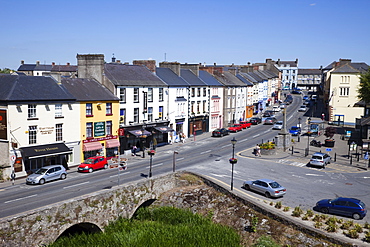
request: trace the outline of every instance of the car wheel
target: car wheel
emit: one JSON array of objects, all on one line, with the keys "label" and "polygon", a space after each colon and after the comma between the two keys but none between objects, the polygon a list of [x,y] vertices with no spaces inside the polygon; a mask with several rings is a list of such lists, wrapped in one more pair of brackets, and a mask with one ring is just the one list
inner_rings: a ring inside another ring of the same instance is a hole
[{"label": "car wheel", "polygon": [[63,180],[66,179],[66,174],[64,173],[60,175],[62,176],[59,178]]},{"label": "car wheel", "polygon": [[108,164],[105,164],[104,167],[104,169],[107,169],[108,168]]},{"label": "car wheel", "polygon": [[328,214],[329,211],[328,208],[321,208],[321,212],[325,214]]},{"label": "car wheel", "polygon": [[265,192],[265,196],[268,198],[270,198],[272,196],[268,193],[270,192]]},{"label": "car wheel", "polygon": [[357,220],[361,219],[361,216],[357,213],[355,213],[352,215],[353,219]]},{"label": "car wheel", "polygon": [[250,190],[250,186],[248,185],[244,185],[244,187],[246,190]]},{"label": "car wheel", "polygon": [[92,167],[91,169],[90,167],[88,170],[89,173],[92,173],[93,171]]},{"label": "car wheel", "polygon": [[40,185],[43,185],[45,183],[45,179],[40,179],[39,182]]}]

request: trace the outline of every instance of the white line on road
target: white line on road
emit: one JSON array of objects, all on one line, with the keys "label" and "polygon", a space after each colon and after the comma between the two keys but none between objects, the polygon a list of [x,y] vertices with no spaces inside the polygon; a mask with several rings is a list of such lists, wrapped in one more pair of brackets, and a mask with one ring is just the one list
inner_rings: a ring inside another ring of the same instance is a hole
[{"label": "white line on road", "polygon": [[19,198],[17,199],[4,202],[4,203],[8,203],[18,201],[20,200],[29,198],[37,196],[37,194],[33,194],[35,195],[31,195],[26,197]]},{"label": "white line on road", "polygon": [[74,187],[84,184],[91,183],[88,181],[83,183],[82,183],[69,186],[63,187],[63,189]]},{"label": "white line on road", "polygon": [[186,158],[183,157],[181,158],[176,159],[176,161],[182,160]]},{"label": "white line on road", "polygon": [[223,148],[228,147],[232,145],[233,144],[227,144],[229,145],[225,145],[220,148]]},{"label": "white line on road", "polygon": [[[154,165],[151,167],[155,167],[163,165],[163,163],[159,163],[159,164]],[[148,166],[148,168],[149,168],[149,167]]]},{"label": "white line on road", "polygon": [[251,137],[253,138],[257,137],[261,134],[258,134],[253,136]]},{"label": "white line on road", "polygon": [[226,177],[228,175],[224,175],[214,174],[213,173],[210,175],[217,177]]},{"label": "white line on road", "polygon": [[324,175],[316,174],[305,174],[308,176],[322,176]]},{"label": "white line on road", "polygon": [[213,150],[209,150],[205,151],[200,153],[201,154],[203,154],[211,152]]},{"label": "white line on road", "polygon": [[[117,177],[119,175],[117,174],[115,175],[111,175],[110,178],[113,177]],[[123,174],[119,174],[122,175],[127,174],[131,172],[124,172]]]},{"label": "white line on road", "polygon": [[249,140],[247,139],[242,139],[244,140],[240,140],[239,142],[243,142]]}]

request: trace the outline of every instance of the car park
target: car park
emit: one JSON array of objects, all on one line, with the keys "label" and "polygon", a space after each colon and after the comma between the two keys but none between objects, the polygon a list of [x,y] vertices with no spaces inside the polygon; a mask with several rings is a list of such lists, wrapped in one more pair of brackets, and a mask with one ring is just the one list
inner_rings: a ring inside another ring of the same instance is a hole
[{"label": "car park", "polygon": [[50,165],[52,166],[47,166],[37,169],[34,173],[29,175],[26,179],[26,183],[29,184],[39,184],[41,185],[47,182],[60,179],[64,179],[67,177],[67,173],[65,167],[61,165]]},{"label": "car park", "polygon": [[250,128],[252,124],[251,122],[247,121],[240,121],[240,124],[242,124],[244,129],[246,128]]},{"label": "car park", "polygon": [[301,128],[297,126],[293,126],[289,129],[289,133],[294,136],[300,135],[301,133]]},{"label": "car park", "polygon": [[258,179],[260,180],[249,181],[245,181],[243,184],[243,188],[247,189],[248,190],[252,190],[260,193],[265,195],[267,197],[281,197],[285,195],[286,193],[286,189],[277,182],[273,180],[269,179]]},{"label": "car park", "polygon": [[229,130],[225,128],[219,128],[212,131],[212,136],[215,137],[221,137],[229,134]]},{"label": "car park", "polygon": [[271,125],[276,124],[274,123],[278,120],[274,117],[268,117],[264,119],[264,124],[267,125]]},{"label": "car park", "polygon": [[299,112],[303,112],[307,111],[307,109],[306,105],[301,105],[299,109],[298,110]]},{"label": "car park", "polygon": [[314,209],[326,214],[330,213],[331,214],[346,216],[351,217],[356,220],[357,220],[361,219],[365,217],[367,213],[366,205],[360,200],[355,198],[351,198],[340,197],[333,199],[324,199],[317,202],[315,207]]},{"label": "car park", "polygon": [[229,132],[235,132],[242,131],[242,126],[240,125],[235,124],[229,127],[228,128]]},{"label": "car park", "polygon": [[103,169],[107,169],[108,167],[107,159],[103,156],[93,156],[95,157],[90,157],[85,160],[84,162],[79,165],[78,170],[80,172],[88,172],[90,173],[94,171],[94,170]]},{"label": "car park", "polygon": [[249,119],[249,122],[253,125],[257,125],[262,122],[262,119],[258,117],[253,117]]},{"label": "car park", "polygon": [[317,152],[313,154],[309,162],[310,167],[311,166],[315,166],[325,168],[326,165],[330,163],[331,159],[331,157],[327,154],[319,152]]},{"label": "car park", "polygon": [[278,121],[276,122],[275,122],[274,126],[273,124],[273,129],[281,130],[283,126],[283,121]]}]

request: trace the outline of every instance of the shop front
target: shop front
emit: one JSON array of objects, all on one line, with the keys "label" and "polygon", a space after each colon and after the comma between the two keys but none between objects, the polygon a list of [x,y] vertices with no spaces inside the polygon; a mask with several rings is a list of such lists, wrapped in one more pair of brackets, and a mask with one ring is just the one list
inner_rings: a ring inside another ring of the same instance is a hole
[{"label": "shop front", "polygon": [[[24,171],[29,174],[40,168],[44,166],[60,164],[64,166],[67,170],[68,168],[69,155],[73,152],[63,143],[53,143],[55,144],[50,144],[34,146],[18,148],[21,152],[22,157],[24,165]],[[16,166],[15,172],[23,172],[20,166]]]},{"label": "shop front", "polygon": [[119,151],[120,143],[118,139],[118,136],[108,136],[106,137],[89,139],[87,140],[83,140],[83,160],[84,160],[90,157],[97,156],[104,156],[109,159],[118,155]]},{"label": "shop front", "polygon": [[209,119],[208,115],[203,115],[205,116],[201,116],[191,117],[189,120],[189,131],[188,136],[195,135],[199,135],[205,132],[208,132],[209,130]]}]

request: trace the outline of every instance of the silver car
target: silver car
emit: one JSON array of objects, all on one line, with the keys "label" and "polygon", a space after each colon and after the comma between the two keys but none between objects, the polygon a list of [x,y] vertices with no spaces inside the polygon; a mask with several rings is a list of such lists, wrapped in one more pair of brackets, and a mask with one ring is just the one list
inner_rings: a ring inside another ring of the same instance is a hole
[{"label": "silver car", "polygon": [[28,184],[38,184],[42,185],[46,182],[59,179],[65,179],[67,175],[66,169],[61,165],[53,165],[49,166],[41,167],[32,174],[27,177],[26,182]]},{"label": "silver car", "polygon": [[281,197],[286,194],[286,189],[278,183],[277,182],[270,179],[258,179],[260,180],[250,181],[246,181],[243,183],[243,187],[248,190],[252,190],[263,194],[267,197]]},{"label": "silver car", "polygon": [[283,121],[279,121],[275,122],[275,123],[273,127],[273,129],[281,130],[283,126]]},{"label": "silver car", "polygon": [[325,168],[326,165],[330,163],[331,159],[331,158],[328,154],[317,152],[312,155],[312,156],[309,163],[312,166],[316,166],[320,167]]}]

